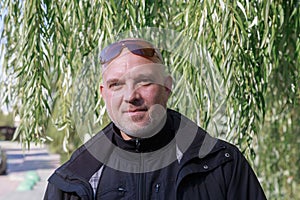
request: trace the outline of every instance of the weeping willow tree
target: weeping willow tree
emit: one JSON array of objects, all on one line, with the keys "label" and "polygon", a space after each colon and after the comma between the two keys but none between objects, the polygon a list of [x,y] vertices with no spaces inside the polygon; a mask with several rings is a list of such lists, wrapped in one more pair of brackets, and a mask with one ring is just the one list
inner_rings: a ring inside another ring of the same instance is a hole
[{"label": "weeping willow tree", "polygon": [[205,1],[139,1],[135,0],[119,1],[51,1],[45,0],[19,1],[0,0],[0,56],[1,78],[0,97],[2,109],[7,109],[20,117],[20,123],[15,134],[28,147],[31,142],[42,143],[49,141],[61,147],[66,151],[71,151],[82,143],[82,138],[78,137],[78,132],[94,133],[108,122],[98,88],[100,82],[98,53],[103,46],[122,37],[135,36],[145,37],[161,47],[166,63],[176,82],[169,104],[171,108],[178,110],[206,129],[212,134],[236,144],[251,161],[262,183],[267,195],[271,199],[289,199],[300,198],[296,188],[300,186],[299,166],[300,136],[299,106],[300,94],[299,88],[300,60],[300,12],[299,1],[268,0],[248,1],[227,1],[221,0]]}]

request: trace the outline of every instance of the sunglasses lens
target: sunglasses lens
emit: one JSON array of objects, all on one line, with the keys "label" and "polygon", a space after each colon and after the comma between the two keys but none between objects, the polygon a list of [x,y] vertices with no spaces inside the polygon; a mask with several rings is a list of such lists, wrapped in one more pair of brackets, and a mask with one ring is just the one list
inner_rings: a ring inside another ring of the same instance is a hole
[{"label": "sunglasses lens", "polygon": [[160,51],[156,49],[155,48],[152,44],[146,41],[126,41],[125,46],[133,53],[137,55],[139,55],[145,57],[151,57],[149,58],[156,56],[162,63],[163,61]]},{"label": "sunglasses lens", "polygon": [[115,58],[121,53],[122,49],[122,45],[120,43],[116,43],[112,45],[107,47],[101,52],[100,57],[100,63],[103,64],[104,64],[111,61],[111,60]]},{"label": "sunglasses lens", "polygon": [[127,40],[119,42],[118,42],[111,45],[107,47],[101,52],[100,57],[100,63],[103,64],[107,63],[111,61],[119,55],[124,47],[129,48],[127,49],[133,53],[133,54],[145,57],[153,57],[156,53],[158,58],[162,61],[162,58],[159,52],[155,50],[153,46],[149,43],[145,41],[133,40]]},{"label": "sunglasses lens", "polygon": [[133,54],[145,57],[153,57],[155,53],[155,50],[154,49],[150,47],[146,47],[133,44],[126,44],[126,46]]}]

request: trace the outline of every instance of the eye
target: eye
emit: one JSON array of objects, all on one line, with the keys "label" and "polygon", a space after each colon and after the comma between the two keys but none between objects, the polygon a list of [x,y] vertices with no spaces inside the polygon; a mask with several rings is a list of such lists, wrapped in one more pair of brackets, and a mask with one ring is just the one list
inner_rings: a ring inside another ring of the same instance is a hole
[{"label": "eye", "polygon": [[142,81],[144,82],[140,82],[141,87],[142,86],[146,86],[152,84],[152,82],[148,81]]},{"label": "eye", "polygon": [[121,88],[123,84],[120,82],[113,82],[109,84],[108,87],[113,90],[116,90]]},{"label": "eye", "polygon": [[140,86],[148,86],[152,84],[153,82],[153,80],[149,79],[143,79],[139,81],[138,84]]}]

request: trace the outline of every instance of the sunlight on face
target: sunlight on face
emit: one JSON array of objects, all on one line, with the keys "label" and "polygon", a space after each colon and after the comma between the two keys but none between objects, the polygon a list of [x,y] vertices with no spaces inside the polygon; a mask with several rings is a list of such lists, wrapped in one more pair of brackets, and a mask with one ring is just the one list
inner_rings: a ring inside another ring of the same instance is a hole
[{"label": "sunlight on face", "polygon": [[134,137],[143,138],[151,137],[163,128],[166,118],[166,104],[169,97],[172,84],[172,80],[170,76],[164,76],[164,66],[160,64],[154,63],[150,60],[146,58],[132,54],[128,51],[125,51],[108,65],[103,73],[103,85],[101,85],[100,90],[105,102],[108,113],[111,119],[120,130],[124,134]]}]

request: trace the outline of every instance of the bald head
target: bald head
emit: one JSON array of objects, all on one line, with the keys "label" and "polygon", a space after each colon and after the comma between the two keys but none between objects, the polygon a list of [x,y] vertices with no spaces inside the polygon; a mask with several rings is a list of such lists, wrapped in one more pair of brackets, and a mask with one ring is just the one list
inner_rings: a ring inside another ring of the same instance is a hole
[{"label": "bald head", "polygon": [[166,105],[171,92],[172,80],[171,76],[166,76],[164,72],[164,65],[162,65],[159,59],[155,57],[146,57],[138,55],[126,48],[123,48],[119,55],[106,64],[102,73],[103,79],[103,83],[100,88],[102,96],[105,102],[108,113],[111,119],[118,128],[119,128],[124,139],[134,137],[143,138],[150,137],[158,132],[163,126],[165,122]]}]

